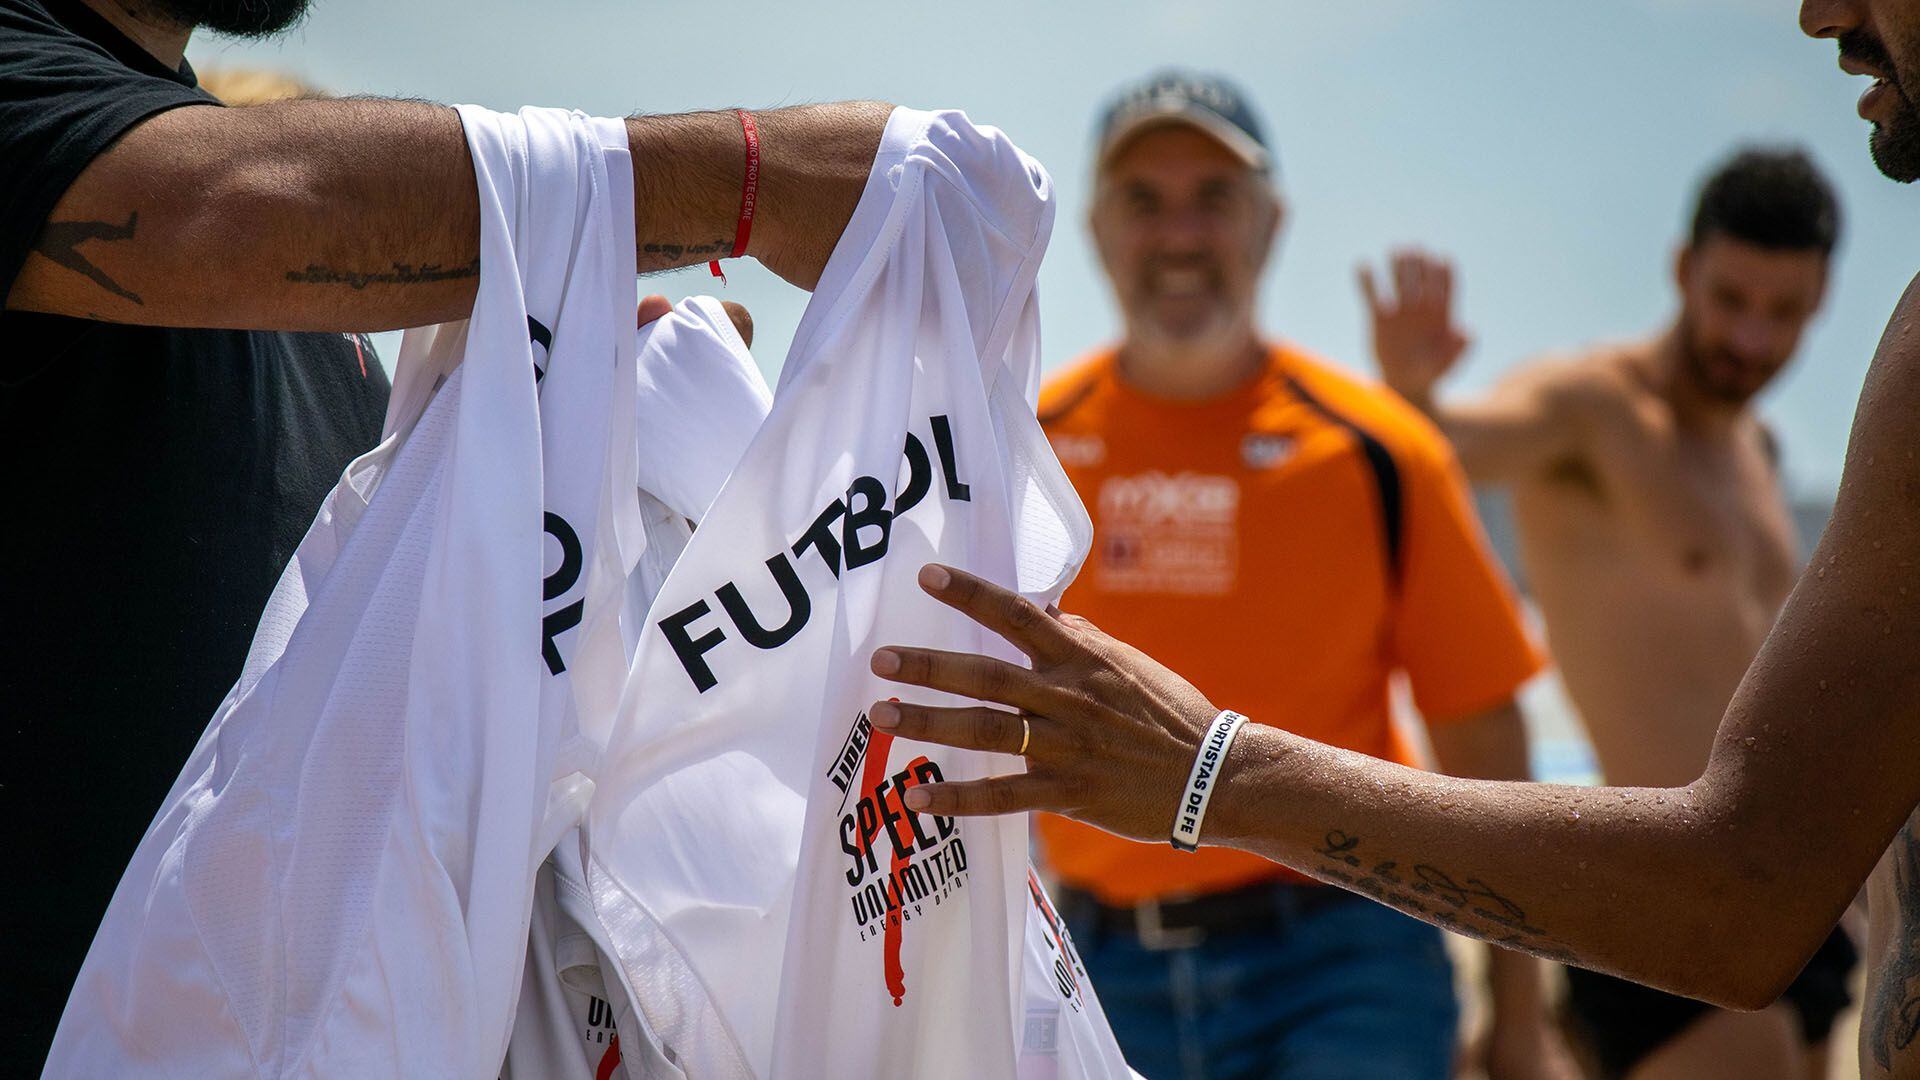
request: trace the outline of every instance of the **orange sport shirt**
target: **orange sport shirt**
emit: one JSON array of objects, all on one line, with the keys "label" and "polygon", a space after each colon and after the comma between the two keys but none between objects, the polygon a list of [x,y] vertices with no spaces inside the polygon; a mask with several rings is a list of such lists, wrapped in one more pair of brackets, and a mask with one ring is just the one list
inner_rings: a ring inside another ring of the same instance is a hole
[{"label": "orange sport shirt", "polygon": [[[1083,359],[1047,382],[1038,412],[1054,448],[1095,522],[1093,553],[1061,604],[1192,680],[1214,703],[1324,742],[1407,764],[1418,764],[1390,724],[1389,683],[1395,670],[1405,671],[1415,703],[1430,725],[1462,719],[1507,701],[1543,664],[1522,623],[1509,585],[1488,550],[1451,450],[1425,417],[1390,392],[1348,376],[1291,346],[1277,345],[1261,375],[1227,397],[1191,404],[1147,397],[1118,379],[1111,349]],[[1181,854],[1165,843],[1138,843],[1056,816],[1038,822],[1048,862],[1061,879],[1117,906],[1170,896],[1207,894],[1274,878],[1304,879],[1258,856],[1217,847]]]}]

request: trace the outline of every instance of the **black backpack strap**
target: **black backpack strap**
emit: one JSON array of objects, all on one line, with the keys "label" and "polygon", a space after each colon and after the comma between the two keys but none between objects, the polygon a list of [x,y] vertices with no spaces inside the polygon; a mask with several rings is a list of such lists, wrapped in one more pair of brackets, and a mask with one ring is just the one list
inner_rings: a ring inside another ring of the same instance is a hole
[{"label": "black backpack strap", "polygon": [[1304,403],[1330,421],[1353,435],[1371,474],[1380,506],[1386,577],[1390,594],[1398,595],[1403,577],[1404,492],[1400,469],[1385,444],[1358,423],[1334,410],[1308,391],[1296,378],[1283,374],[1288,389]]}]

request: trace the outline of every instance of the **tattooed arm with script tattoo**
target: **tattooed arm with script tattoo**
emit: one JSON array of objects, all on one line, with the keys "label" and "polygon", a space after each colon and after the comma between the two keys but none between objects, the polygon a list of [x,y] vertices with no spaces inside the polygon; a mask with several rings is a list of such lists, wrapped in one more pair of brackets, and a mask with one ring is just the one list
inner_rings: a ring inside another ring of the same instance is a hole
[{"label": "tattooed arm with script tattoo", "polygon": [[[1406,768],[1290,735],[1283,715],[1241,729],[1207,811],[1203,842],[1250,850],[1459,932],[1739,1009],[1771,1004],[1821,942],[1920,799],[1920,418],[1920,280],[1898,307],[1864,386],[1834,520],[1723,719],[1709,765],[1694,784],[1673,788],[1592,788],[1461,779]],[[871,720],[905,737],[1013,753],[1029,727],[1025,774],[918,788],[907,797],[918,809],[947,815],[1056,810],[1131,838],[1165,841],[1202,734],[1219,710],[1184,679],[1081,619],[1049,610],[962,572],[929,566],[920,580],[928,593],[1008,638],[1032,659],[1031,670],[986,658],[890,647],[874,654],[874,672],[898,682],[939,689],[1003,705],[952,709],[877,702]],[[1920,945],[1891,952],[1901,968],[1880,982],[1888,1042],[1911,1041],[1920,1024]],[[1902,941],[1920,941],[1920,864],[1896,845],[1884,890],[1900,895]]]},{"label": "tattooed arm with script tattoo", "polygon": [[[243,108],[175,108],[139,123],[87,167],[60,198],[6,298],[6,308],[161,326],[281,330],[375,331],[465,317],[478,279],[479,224],[473,174],[459,120],[451,108],[412,100],[296,100]],[[762,168],[750,253],[795,285],[811,289],[859,198],[890,107],[871,101],[776,109],[757,114]],[[642,272],[694,265],[729,254],[739,213],[744,163],[742,124],[732,112],[633,117],[627,123],[634,172],[637,254]]]}]

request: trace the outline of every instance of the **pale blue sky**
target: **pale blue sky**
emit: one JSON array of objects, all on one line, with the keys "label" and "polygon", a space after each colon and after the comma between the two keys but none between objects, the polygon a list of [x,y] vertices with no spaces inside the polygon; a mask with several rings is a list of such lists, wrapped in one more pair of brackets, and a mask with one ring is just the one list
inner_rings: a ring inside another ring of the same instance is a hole
[{"label": "pale blue sky", "polygon": [[[205,37],[188,52],[195,64],[280,66],[335,92],[398,94],[503,107],[562,104],[605,115],[872,96],[921,107],[957,107],[1006,130],[1054,173],[1062,208],[1040,286],[1049,367],[1111,336],[1117,321],[1084,232],[1091,116],[1114,86],[1167,62],[1221,72],[1241,82],[1267,119],[1293,213],[1261,302],[1265,328],[1363,371],[1370,370],[1353,266],[1399,242],[1416,241],[1456,255],[1462,267],[1464,316],[1477,338],[1458,386],[1481,387],[1529,355],[1648,331],[1671,316],[1669,258],[1701,171],[1743,138],[1805,143],[1840,187],[1849,223],[1829,303],[1794,367],[1763,403],[1782,436],[1794,487],[1812,494],[1836,482],[1860,379],[1891,306],[1920,264],[1920,192],[1885,182],[1872,168],[1853,103],[1865,83],[1837,72],[1834,46],[1801,38],[1787,0],[1379,0],[1307,4],[1284,0],[1191,0],[1162,4],[1055,2],[614,3],[603,0],[451,3],[446,0],[317,0],[309,22],[278,42],[242,45]],[[715,291],[755,311],[762,365],[774,370],[807,298],[751,264],[739,265],[724,290],[701,269],[653,279],[671,297]]]}]

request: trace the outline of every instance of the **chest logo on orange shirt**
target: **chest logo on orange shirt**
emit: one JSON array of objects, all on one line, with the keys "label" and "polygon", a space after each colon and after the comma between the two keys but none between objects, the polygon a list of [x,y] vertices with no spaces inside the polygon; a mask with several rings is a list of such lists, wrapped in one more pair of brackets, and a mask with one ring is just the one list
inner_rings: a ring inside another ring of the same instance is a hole
[{"label": "chest logo on orange shirt", "polygon": [[1099,507],[1104,519],[1161,522],[1183,521],[1231,524],[1237,517],[1240,495],[1240,486],[1233,477],[1185,471],[1170,475],[1157,469],[1131,475],[1110,477],[1100,486]]},{"label": "chest logo on orange shirt", "polygon": [[1241,455],[1243,463],[1249,468],[1259,470],[1275,468],[1289,460],[1294,455],[1295,441],[1291,435],[1266,432],[1248,432],[1241,441]]},{"label": "chest logo on orange shirt", "polygon": [[1186,595],[1219,595],[1231,591],[1236,580],[1241,487],[1234,477],[1187,471],[1172,474],[1154,470],[1108,478],[1100,485],[1097,501],[1098,557],[1095,564],[1097,585],[1116,592]]}]

